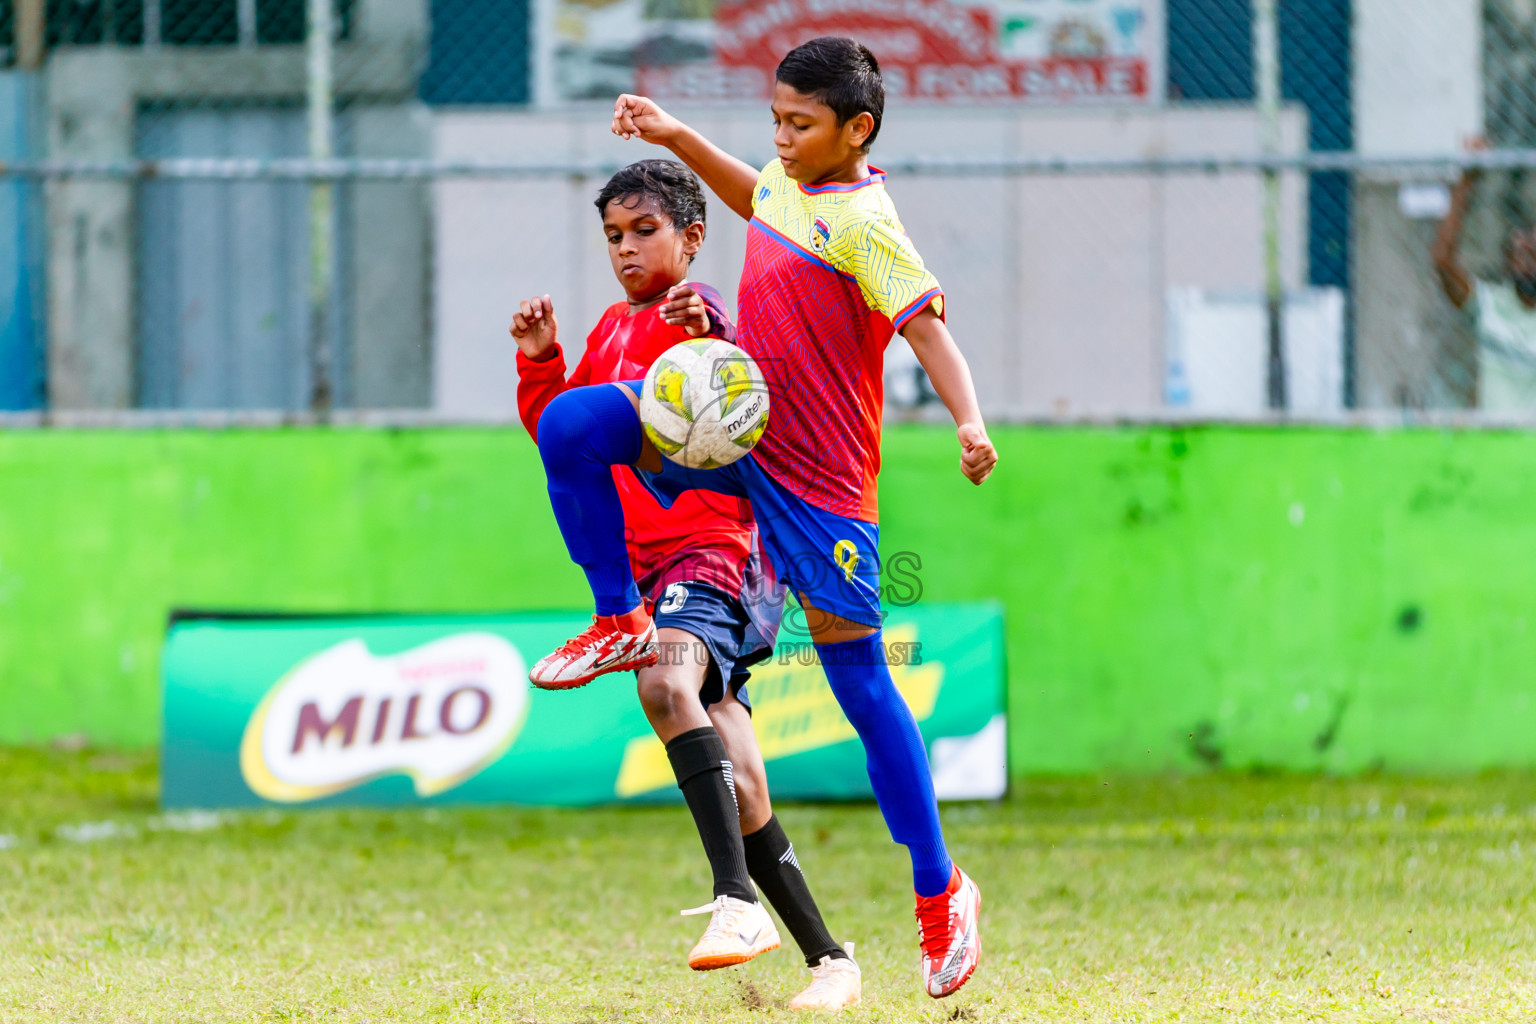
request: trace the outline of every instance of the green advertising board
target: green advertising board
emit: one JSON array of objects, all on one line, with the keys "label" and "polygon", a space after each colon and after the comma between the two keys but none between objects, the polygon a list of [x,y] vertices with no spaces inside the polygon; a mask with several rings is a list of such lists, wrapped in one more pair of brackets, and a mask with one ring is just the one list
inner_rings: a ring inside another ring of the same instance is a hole
[{"label": "green advertising board", "polygon": [[[573,805],[679,799],[667,759],[638,704],[632,673],[610,675],[575,691],[545,692],[529,686],[526,666],[588,624],[570,612],[493,615],[292,618],[192,617],[173,622],[163,652],[164,713],[161,799],[166,807],[230,807],[268,805],[395,805],[433,802]],[[925,734],[940,800],[1002,797],[1007,779],[1002,619],[993,603],[917,606],[893,612],[884,629],[892,675]],[[854,799],[871,797],[862,748],[835,701],[811,645],[786,639],[771,660],[755,668],[748,689],[772,791],[782,799]]]}]

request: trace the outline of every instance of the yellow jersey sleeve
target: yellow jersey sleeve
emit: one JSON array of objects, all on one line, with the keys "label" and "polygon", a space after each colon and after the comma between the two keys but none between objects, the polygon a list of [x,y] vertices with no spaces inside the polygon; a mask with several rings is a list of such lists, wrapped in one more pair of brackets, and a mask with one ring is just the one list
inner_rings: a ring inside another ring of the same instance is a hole
[{"label": "yellow jersey sleeve", "polygon": [[758,210],[758,205],[772,194],[777,180],[783,178],[784,174],[781,162],[775,158],[762,168],[755,182],[751,201],[754,213]]},{"label": "yellow jersey sleeve", "polygon": [[931,305],[939,315],[943,316],[943,293],[938,281],[926,268],[921,257],[886,202],[878,205],[848,204],[842,212],[827,255],[833,265],[856,280],[868,305],[888,317],[898,331],[914,316]]}]

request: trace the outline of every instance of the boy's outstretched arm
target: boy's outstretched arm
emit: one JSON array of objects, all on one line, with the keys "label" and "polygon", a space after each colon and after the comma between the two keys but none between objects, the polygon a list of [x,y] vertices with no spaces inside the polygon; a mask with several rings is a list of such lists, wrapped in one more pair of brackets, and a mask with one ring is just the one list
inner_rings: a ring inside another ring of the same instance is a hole
[{"label": "boy's outstretched arm", "polygon": [[913,317],[901,331],[957,425],[957,436],[962,448],[961,471],[973,483],[979,485],[990,475],[997,461],[996,451],[987,435],[968,365],[943,321],[930,307]]},{"label": "boy's outstretched arm", "polygon": [[613,133],[625,139],[637,138],[665,147],[697,173],[708,187],[730,208],[749,221],[753,215],[752,197],[759,171],[744,162],[724,152],[695,130],[667,113],[650,98],[623,93],[616,101],[612,126]]}]

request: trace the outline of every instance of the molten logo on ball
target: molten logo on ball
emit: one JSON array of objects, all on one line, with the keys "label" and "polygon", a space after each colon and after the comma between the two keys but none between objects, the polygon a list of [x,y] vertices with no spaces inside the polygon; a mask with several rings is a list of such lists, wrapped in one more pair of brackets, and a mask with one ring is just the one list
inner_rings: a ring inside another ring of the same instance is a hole
[{"label": "molten logo on ball", "polygon": [[462,633],[389,657],[374,656],[362,640],[349,640],[309,657],[276,683],[249,719],[241,745],[241,771],[250,789],[267,800],[299,803],[327,796],[389,774],[408,774],[419,796],[431,796],[461,784],[501,756],[519,732],[529,703],[526,664],[516,649],[502,637],[484,633]]}]

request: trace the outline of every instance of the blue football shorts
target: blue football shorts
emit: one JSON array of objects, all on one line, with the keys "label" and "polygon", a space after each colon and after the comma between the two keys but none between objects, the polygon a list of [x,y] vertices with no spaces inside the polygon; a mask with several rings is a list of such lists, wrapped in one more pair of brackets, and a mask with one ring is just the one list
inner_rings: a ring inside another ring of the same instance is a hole
[{"label": "blue football shorts", "polygon": [[[653,619],[658,629],[673,628],[687,632],[702,642],[708,653],[704,682],[700,690],[700,701],[706,708],[723,700],[727,686],[747,708],[751,708],[745,685],[750,676],[750,667],[769,658],[774,650],[755,627],[750,616],[740,600],[708,584],[687,581],[670,583],[663,590],[653,612]],[[661,646],[660,664],[686,664],[699,655],[695,646],[690,644],[680,650]]]}]

